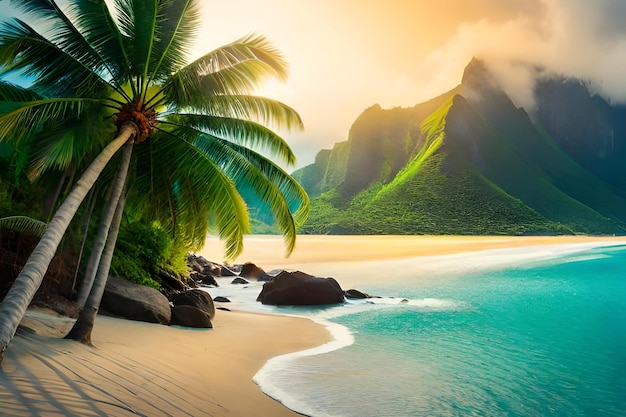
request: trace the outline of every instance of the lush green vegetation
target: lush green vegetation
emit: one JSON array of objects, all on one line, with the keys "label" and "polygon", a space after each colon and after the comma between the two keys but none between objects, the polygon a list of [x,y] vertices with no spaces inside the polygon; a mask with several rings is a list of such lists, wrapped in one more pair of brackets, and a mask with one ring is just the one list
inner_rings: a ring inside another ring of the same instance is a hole
[{"label": "lush green vegetation", "polygon": [[[156,225],[146,224],[140,221],[124,224],[120,229],[115,253],[112,261],[111,270],[114,275],[144,285],[160,289],[160,284],[151,277],[158,275],[158,269],[166,267],[172,264],[172,259],[166,259],[175,253],[173,249],[174,243],[166,231]],[[177,271],[182,274],[187,271]]]},{"label": "lush green vegetation", "polygon": [[[337,185],[325,183],[323,178],[317,178],[322,193],[312,201],[311,215],[300,231],[306,233],[378,234],[592,234],[626,234],[626,201],[617,190],[591,174],[574,161],[541,126],[534,124],[522,108],[518,110],[502,91],[488,87],[480,93],[481,99],[468,102],[462,95],[466,86],[461,87],[415,108],[383,110],[376,106],[366,110],[354,124],[348,144],[350,151],[338,165],[346,167],[344,181]],[[408,156],[401,169],[394,170],[391,155],[404,154]],[[304,175],[316,173],[310,166],[302,172],[303,180],[312,181]],[[338,154],[332,153],[326,160],[340,159]],[[351,178],[368,170],[357,182]],[[324,170],[332,172],[333,166],[329,163]],[[386,150],[390,145],[396,148],[396,153]],[[478,87],[474,85],[470,91],[475,95]],[[416,143],[410,153],[409,143]],[[414,126],[419,120],[419,130]],[[391,130],[390,120],[395,124]],[[417,139],[411,139],[417,133]]]},{"label": "lush green vegetation", "polygon": [[[309,199],[301,186],[280,166],[293,164],[296,158],[289,146],[272,128],[300,129],[303,123],[295,110],[278,101],[253,95],[261,83],[269,78],[286,79],[288,66],[283,56],[263,36],[251,34],[190,61],[201,15],[201,3],[197,0],[81,0],[64,1],[12,0],[11,13],[0,28],[0,142],[10,142],[29,165],[16,173],[51,181],[44,186],[52,197],[50,208],[53,213],[46,229],[0,306],[0,361],[20,321],[77,214],[82,214],[85,224],[98,224],[92,240],[90,255],[77,299],[82,311],[68,337],[87,343],[108,275],[123,216],[149,224],[136,234],[121,229],[128,242],[121,241],[122,253],[118,254],[118,268],[134,257],[137,263],[129,265],[126,272],[137,281],[151,283],[139,270],[164,264],[167,252],[179,253],[168,247],[166,235],[189,248],[202,246],[211,227],[224,241],[228,258],[242,251],[243,235],[250,231],[250,218],[242,192],[251,192],[271,212],[290,252],[294,247],[298,224],[308,215]],[[28,78],[32,83],[19,86],[8,81],[8,75]],[[131,230],[142,223],[132,223]]]}]

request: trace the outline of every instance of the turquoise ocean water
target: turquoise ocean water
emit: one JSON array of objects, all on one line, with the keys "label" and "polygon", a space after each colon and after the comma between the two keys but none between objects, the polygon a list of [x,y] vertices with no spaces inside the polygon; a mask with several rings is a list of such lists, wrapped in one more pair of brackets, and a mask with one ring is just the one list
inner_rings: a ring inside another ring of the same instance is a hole
[{"label": "turquoise ocean water", "polygon": [[[626,416],[626,246],[590,247],[573,245],[490,251],[473,254],[366,263],[320,264],[316,275],[340,278],[360,274],[366,283],[358,289],[385,297],[368,302],[358,301],[339,307],[311,309],[251,307],[284,314],[304,315],[326,323],[336,336],[336,341],[311,351],[275,358],[260,371],[255,380],[265,392],[297,411],[310,416],[573,416]],[[223,294],[243,300],[234,290],[222,287]]]}]

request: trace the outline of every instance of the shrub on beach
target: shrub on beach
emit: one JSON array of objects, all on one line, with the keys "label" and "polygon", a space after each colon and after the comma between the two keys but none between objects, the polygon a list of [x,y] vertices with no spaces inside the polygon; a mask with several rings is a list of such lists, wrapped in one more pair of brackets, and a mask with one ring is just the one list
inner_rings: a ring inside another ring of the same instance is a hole
[{"label": "shrub on beach", "polygon": [[178,276],[184,275],[187,270],[171,270],[175,267],[181,268],[181,263],[177,258],[185,259],[186,252],[176,249],[176,245],[172,238],[162,229],[156,225],[137,221],[122,225],[118,239],[115,253],[111,266],[112,275],[149,287],[160,289],[161,285],[153,279],[161,267]]}]

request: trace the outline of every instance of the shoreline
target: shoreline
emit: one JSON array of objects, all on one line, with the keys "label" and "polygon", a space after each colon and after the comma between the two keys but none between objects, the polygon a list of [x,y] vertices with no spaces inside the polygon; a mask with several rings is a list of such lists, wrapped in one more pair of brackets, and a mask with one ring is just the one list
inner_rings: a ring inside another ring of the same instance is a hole
[{"label": "shoreline", "polygon": [[[626,236],[599,236],[577,235],[547,236],[497,236],[415,235],[298,235],[295,249],[288,258],[285,253],[285,247],[281,236],[273,235],[247,235],[244,239],[244,251],[232,263],[252,262],[267,270],[284,267],[321,263],[391,260],[416,257],[458,254],[493,249],[499,249],[532,246],[598,242],[619,244],[626,242]],[[216,262],[223,262],[223,248],[221,243],[216,237],[210,236],[207,240],[204,248],[196,254]],[[384,246],[374,245],[382,242]],[[217,260],[215,254],[220,254]]]},{"label": "shoreline", "polygon": [[22,332],[16,336],[8,349],[0,371],[0,414],[19,417],[37,415],[90,416],[114,415],[177,416],[259,416],[293,417],[300,415],[263,393],[252,379],[267,361],[274,357],[315,347],[330,341],[331,337],[326,328],[308,319],[265,314],[218,310],[213,329],[192,329],[131,321],[99,315],[94,328],[92,347],[61,338],[74,321],[45,309],[31,308],[22,323],[38,331],[37,335]]},{"label": "shoreline", "polygon": [[[122,415],[255,416],[295,417],[301,415],[272,398],[281,395],[265,394],[258,385],[268,365],[286,355],[296,355],[337,342],[325,325],[307,318],[255,312],[217,310],[213,329],[201,330],[128,321],[99,315],[94,330],[94,348],[61,338],[74,321],[51,312],[30,308],[23,322],[25,326],[36,330],[38,335],[23,333],[17,335],[8,350],[0,371],[0,409],[12,416],[47,415]],[[322,267],[325,263],[404,259],[470,253],[476,251],[550,245],[575,244],[626,245],[626,237],[561,236],[535,237],[412,236],[368,237],[342,236],[299,236],[297,247],[289,261],[283,261],[284,247],[280,236],[247,236],[242,262],[252,261],[262,268],[283,267],[298,267],[307,273],[315,265]],[[208,241],[207,248],[198,254],[216,262],[214,250]],[[376,237],[384,246],[371,245]]]}]

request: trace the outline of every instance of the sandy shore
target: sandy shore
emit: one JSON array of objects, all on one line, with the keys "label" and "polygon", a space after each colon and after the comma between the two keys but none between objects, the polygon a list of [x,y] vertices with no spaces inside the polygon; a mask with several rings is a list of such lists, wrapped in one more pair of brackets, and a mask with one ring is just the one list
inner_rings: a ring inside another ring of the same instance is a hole
[{"label": "sandy shore", "polygon": [[88,347],[75,342],[59,339],[71,325],[72,319],[51,316],[49,311],[31,309],[22,323],[48,337],[22,333],[16,336],[6,354],[0,373],[0,415],[5,416],[195,416],[299,416],[262,393],[251,379],[270,357],[320,345],[331,339],[325,328],[305,319],[221,311],[217,312],[213,329],[200,330],[143,323],[99,316],[93,335],[94,347]]},{"label": "sandy shore", "polygon": [[[288,258],[285,254],[285,247],[281,236],[266,236],[250,235],[245,238],[244,252],[233,263],[253,262],[267,270],[283,267],[305,267],[310,263],[395,259],[424,256],[442,255],[484,250],[528,246],[598,242],[617,243],[626,242],[626,236],[460,236],[350,236],[302,235],[298,236],[295,249]],[[216,262],[223,262],[223,244],[216,238],[210,237],[199,255]]]},{"label": "sandy shore", "polygon": [[[72,320],[52,315],[47,311],[30,309],[22,324],[36,330],[37,334],[22,332],[16,337],[8,350],[0,371],[0,416],[206,416],[277,417],[298,415],[262,393],[252,381],[254,375],[268,359],[286,353],[307,349],[329,341],[330,336],[326,329],[306,319],[218,310],[213,330],[197,330],[134,322],[99,316],[93,336],[95,348],[60,339],[72,325]],[[305,236],[299,237],[296,249],[290,258],[285,258],[282,238],[274,236],[249,236],[246,241],[246,249],[236,262],[252,261],[267,270],[278,267],[307,269],[313,263],[364,260],[377,260],[448,254],[491,249],[526,246],[600,242],[623,245],[626,241],[625,237],[479,237],[453,236],[437,237],[425,236],[353,237]],[[221,244],[214,239],[208,239],[206,247],[200,254],[213,261],[221,261]]]}]

